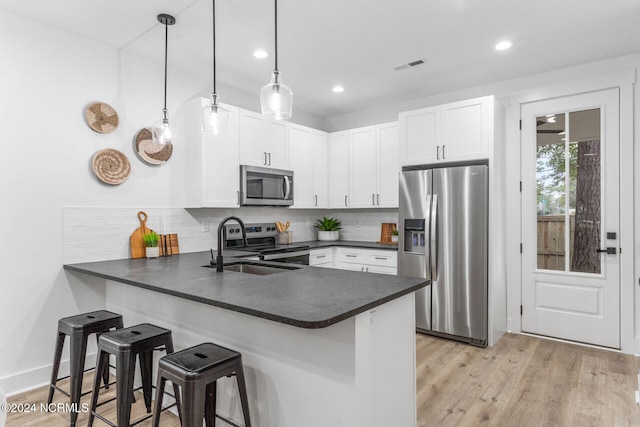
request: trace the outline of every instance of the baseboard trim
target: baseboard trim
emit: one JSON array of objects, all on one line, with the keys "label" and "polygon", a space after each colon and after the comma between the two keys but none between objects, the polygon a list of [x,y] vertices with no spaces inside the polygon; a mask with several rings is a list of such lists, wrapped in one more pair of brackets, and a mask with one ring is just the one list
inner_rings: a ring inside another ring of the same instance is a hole
[{"label": "baseboard trim", "polygon": [[[52,363],[41,367],[0,378],[0,387],[8,398],[49,384],[52,368]],[[61,361],[59,372],[59,377],[64,377],[69,375],[70,365],[69,359]],[[85,366],[94,366],[96,358],[96,353],[86,354],[85,361]]]}]

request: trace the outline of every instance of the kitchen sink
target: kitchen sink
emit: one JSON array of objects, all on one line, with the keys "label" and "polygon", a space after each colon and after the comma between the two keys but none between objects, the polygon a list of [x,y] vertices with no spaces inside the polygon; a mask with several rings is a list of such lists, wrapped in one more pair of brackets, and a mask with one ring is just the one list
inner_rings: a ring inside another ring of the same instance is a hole
[{"label": "kitchen sink", "polygon": [[[281,265],[283,266],[265,265],[248,261],[240,261],[227,264],[224,265],[223,270],[256,275],[267,275],[284,272],[285,271],[298,269],[298,267]],[[207,267],[215,268],[215,265],[207,265]]]}]

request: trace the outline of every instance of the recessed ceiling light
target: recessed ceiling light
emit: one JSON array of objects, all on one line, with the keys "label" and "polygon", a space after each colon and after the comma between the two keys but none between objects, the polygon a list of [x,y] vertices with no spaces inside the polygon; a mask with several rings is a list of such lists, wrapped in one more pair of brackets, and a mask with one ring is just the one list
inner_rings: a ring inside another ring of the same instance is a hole
[{"label": "recessed ceiling light", "polygon": [[261,49],[258,49],[253,52],[253,55],[255,58],[262,59],[266,58],[268,55],[266,51]]},{"label": "recessed ceiling light", "polygon": [[334,93],[340,93],[344,92],[344,87],[337,85],[338,86],[334,86],[332,90],[333,90]]},{"label": "recessed ceiling light", "polygon": [[496,44],[495,49],[496,50],[500,51],[508,49],[512,46],[512,43],[510,41],[504,40],[506,41],[500,41],[500,42]]}]

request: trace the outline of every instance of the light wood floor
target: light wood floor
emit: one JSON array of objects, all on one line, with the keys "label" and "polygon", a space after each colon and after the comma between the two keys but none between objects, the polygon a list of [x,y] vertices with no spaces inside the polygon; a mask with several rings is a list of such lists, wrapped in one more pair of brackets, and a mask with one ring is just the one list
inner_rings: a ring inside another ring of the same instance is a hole
[{"label": "light wood floor", "polygon": [[[640,407],[635,404],[634,393],[637,388],[637,375],[640,369],[640,361],[633,356],[519,335],[506,334],[494,347],[485,349],[417,334],[417,402],[419,426],[571,426],[640,426]],[[68,427],[69,414],[63,413],[37,413],[8,414],[6,427],[22,427],[39,426]],[[11,398],[10,402],[39,404],[46,401],[48,389],[43,387]],[[161,427],[179,427],[179,419],[165,410],[161,420]],[[141,394],[134,407],[132,421],[146,413]],[[111,402],[100,409],[111,420],[115,419],[115,403]],[[86,374],[84,390],[90,390],[93,375]],[[78,427],[86,425],[87,413],[80,413]],[[53,402],[69,402],[62,394],[57,392]],[[108,392],[101,392],[101,396],[112,397],[116,390],[113,385]],[[101,427],[107,425],[96,419],[94,426]],[[145,427],[152,425],[149,420],[138,425]],[[88,394],[81,402],[90,402]]]}]

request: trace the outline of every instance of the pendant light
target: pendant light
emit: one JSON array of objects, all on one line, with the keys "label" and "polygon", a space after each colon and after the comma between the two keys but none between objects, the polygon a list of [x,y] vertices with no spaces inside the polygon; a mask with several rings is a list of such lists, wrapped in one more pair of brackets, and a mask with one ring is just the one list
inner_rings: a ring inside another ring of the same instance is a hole
[{"label": "pendant light", "polygon": [[166,14],[157,14],[157,20],[165,26],[165,42],[164,75],[164,101],[163,116],[162,120],[156,121],[152,126],[152,138],[155,143],[164,144],[171,144],[172,136],[171,130],[169,126],[169,121],[167,115],[167,62],[168,38],[168,25],[175,25],[175,19],[173,16]]},{"label": "pendant light", "polygon": [[275,6],[275,68],[272,74],[271,81],[267,85],[263,87],[260,94],[262,114],[277,120],[285,120],[290,118],[292,114],[292,109],[293,93],[290,87],[282,83],[278,66],[277,18],[277,0],[274,0]]},{"label": "pendant light", "polygon": [[218,95],[216,89],[216,54],[215,5],[215,0],[212,0],[212,12],[213,54],[213,90],[211,94],[211,98],[210,105],[203,107],[202,112],[202,121],[203,131],[206,132],[209,130],[215,135],[220,133],[226,131],[228,123],[228,111],[218,104]]}]

